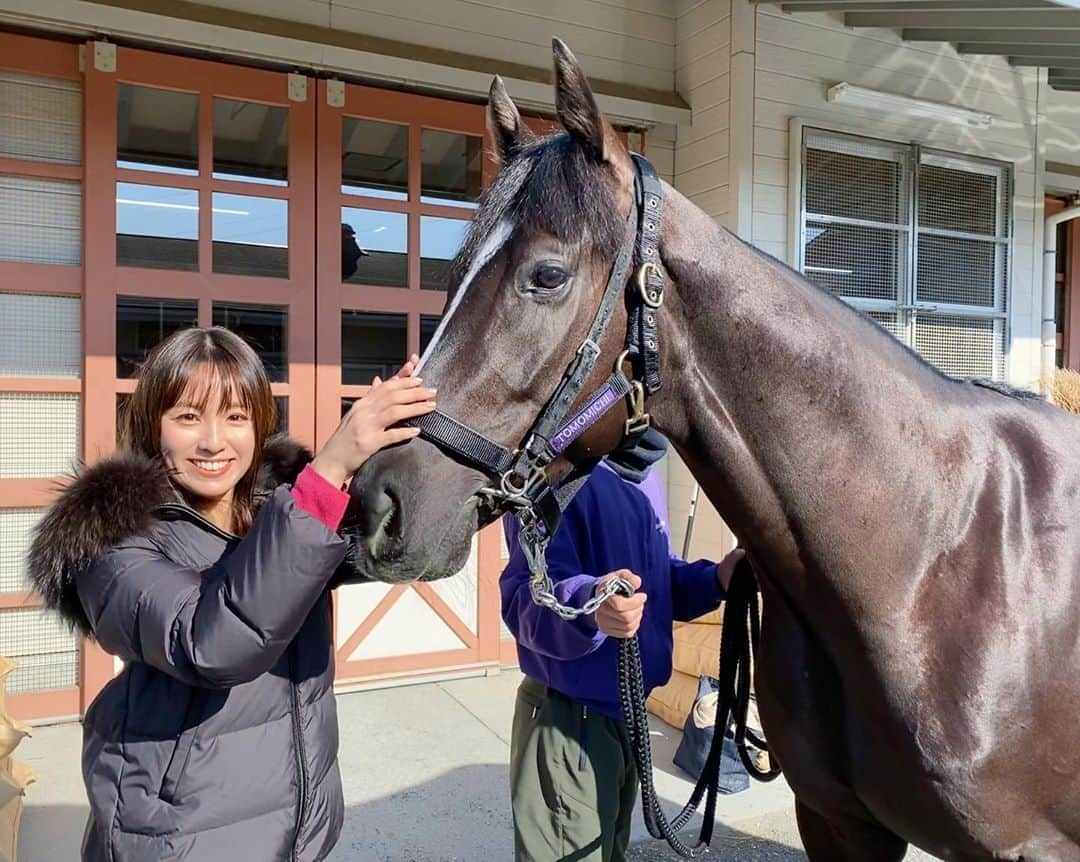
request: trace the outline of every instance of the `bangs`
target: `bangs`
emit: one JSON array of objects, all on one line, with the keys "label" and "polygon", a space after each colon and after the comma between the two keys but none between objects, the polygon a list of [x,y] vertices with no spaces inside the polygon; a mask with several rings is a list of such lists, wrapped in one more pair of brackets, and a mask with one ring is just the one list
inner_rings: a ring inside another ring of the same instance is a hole
[{"label": "bangs", "polygon": [[256,399],[255,392],[259,381],[245,380],[241,369],[228,362],[218,362],[192,361],[189,367],[180,369],[176,380],[166,393],[165,402],[171,402],[169,409],[180,404],[186,404],[204,412],[215,394],[220,394],[219,412],[224,413],[237,404],[250,413],[254,410]]}]

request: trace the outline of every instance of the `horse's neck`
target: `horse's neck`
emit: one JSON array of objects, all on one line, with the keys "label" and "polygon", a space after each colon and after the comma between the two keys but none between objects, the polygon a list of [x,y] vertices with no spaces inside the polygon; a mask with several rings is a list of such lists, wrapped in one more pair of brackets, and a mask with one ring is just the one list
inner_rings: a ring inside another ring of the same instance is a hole
[{"label": "horse's neck", "polygon": [[889,337],[785,267],[740,243],[678,194],[670,194],[662,245],[663,260],[673,282],[666,309],[664,388],[656,400],[655,413],[726,522],[796,598],[827,586],[853,613],[880,600],[896,583],[874,583],[874,571],[902,579],[904,567],[892,568],[880,541],[882,529],[899,531],[889,548],[920,540],[896,520],[932,480],[932,471],[912,470],[910,453],[926,429],[920,425],[944,381]]}]

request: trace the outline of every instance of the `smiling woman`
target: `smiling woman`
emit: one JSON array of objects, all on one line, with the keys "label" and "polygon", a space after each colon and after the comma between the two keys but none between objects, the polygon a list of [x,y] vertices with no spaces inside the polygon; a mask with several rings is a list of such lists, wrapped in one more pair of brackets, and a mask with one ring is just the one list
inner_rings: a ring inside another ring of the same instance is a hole
[{"label": "smiling woman", "polygon": [[[342,798],[336,758],[337,726],[333,693],[334,662],[329,589],[344,579],[343,562],[350,544],[336,533],[349,498],[340,488],[375,450],[415,437],[415,430],[393,425],[432,410],[434,393],[412,376],[414,361],[355,403],[316,458],[296,444],[268,439],[275,426],[275,404],[264,364],[241,336],[222,327],[178,330],[150,353],[124,414],[120,455],[95,463],[67,488],[39,524],[29,556],[30,577],[47,605],[126,664],[92,704],[84,721],[84,759],[91,816],[81,857],[88,862],[157,859],[221,859],[241,841],[254,859],[289,858],[318,862],[332,850],[341,826]],[[133,733],[142,741],[135,751],[125,745]],[[270,755],[250,761],[255,746]]]}]

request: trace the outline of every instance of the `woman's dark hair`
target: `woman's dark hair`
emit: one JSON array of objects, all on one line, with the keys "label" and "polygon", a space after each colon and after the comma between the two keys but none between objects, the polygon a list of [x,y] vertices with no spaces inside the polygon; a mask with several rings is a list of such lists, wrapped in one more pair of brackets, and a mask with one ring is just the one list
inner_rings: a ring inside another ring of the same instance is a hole
[{"label": "woman's dark hair", "polygon": [[[222,410],[239,403],[251,415],[255,436],[255,450],[251,466],[235,487],[233,505],[233,531],[244,534],[250,526],[254,515],[254,494],[265,441],[277,425],[277,412],[270,385],[261,360],[244,340],[229,330],[219,327],[185,329],[175,333],[155,347],[140,370],[136,388],[122,412],[119,437],[122,448],[154,458],[161,457],[161,417],[179,402],[193,380],[204,376],[200,389],[192,393],[192,405],[204,411],[213,391],[220,387]],[[211,373],[203,375],[204,368]]]}]

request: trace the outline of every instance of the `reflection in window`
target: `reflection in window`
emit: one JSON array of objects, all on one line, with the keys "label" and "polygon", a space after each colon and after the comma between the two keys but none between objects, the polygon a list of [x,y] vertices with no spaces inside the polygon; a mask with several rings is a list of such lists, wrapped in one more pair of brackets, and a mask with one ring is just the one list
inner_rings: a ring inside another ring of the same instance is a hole
[{"label": "reflection in window", "polygon": [[288,108],[215,97],[213,106],[214,124],[213,174],[215,178],[281,185],[288,185]]},{"label": "reflection in window", "polygon": [[[342,207],[343,273],[346,268],[346,257],[352,254],[350,240],[355,241],[361,256],[356,258],[357,265],[353,273],[344,280],[350,283],[395,287],[406,287],[408,283],[408,215],[400,213],[358,209]],[[352,229],[353,235],[349,236],[348,229]]]},{"label": "reflection in window", "polygon": [[422,216],[421,220],[420,243],[421,263],[421,288],[429,290],[447,290],[449,286],[450,271],[453,260],[461,246],[470,225],[469,220]]},{"label": "reflection in window", "polygon": [[260,357],[272,382],[283,382],[288,380],[287,328],[287,310],[279,307],[215,302],[213,306],[213,325],[228,328],[244,338]]},{"label": "reflection in window", "polygon": [[482,178],[482,147],[483,141],[481,137],[434,130],[424,129],[422,135],[422,201],[441,204],[474,208],[481,194]]},{"label": "reflection in window", "polygon": [[117,393],[116,398],[116,415],[115,430],[117,442],[121,437],[123,427],[126,420],[125,415],[125,411],[129,402],[131,397],[129,393]]},{"label": "reflection in window", "polygon": [[213,197],[213,271],[219,273],[288,278],[288,202],[281,199],[220,193],[214,192]]},{"label": "reflection in window", "polygon": [[192,271],[198,270],[198,194],[196,190],[126,183],[117,183],[116,203],[117,265]]},{"label": "reflection in window", "polygon": [[423,355],[431,341],[441,321],[441,317],[434,315],[420,315],[420,355]]},{"label": "reflection in window", "polygon": [[195,176],[198,172],[198,95],[120,83],[117,87],[117,167],[129,168]]},{"label": "reflection in window", "polygon": [[384,380],[396,373],[406,358],[406,316],[402,314],[382,314],[343,310],[341,328],[341,381],[343,385],[370,385],[377,374]]},{"label": "reflection in window", "polygon": [[345,116],[342,127],[342,192],[404,201],[408,196],[408,126],[355,118]]},{"label": "reflection in window", "polygon": [[274,396],[274,400],[277,412],[277,423],[273,433],[288,433],[289,400],[287,396]]},{"label": "reflection in window", "polygon": [[137,376],[139,369],[152,348],[176,331],[197,325],[197,305],[196,301],[150,299],[126,297],[118,297],[116,309],[116,341],[117,345],[116,374],[118,378],[131,378]]}]

